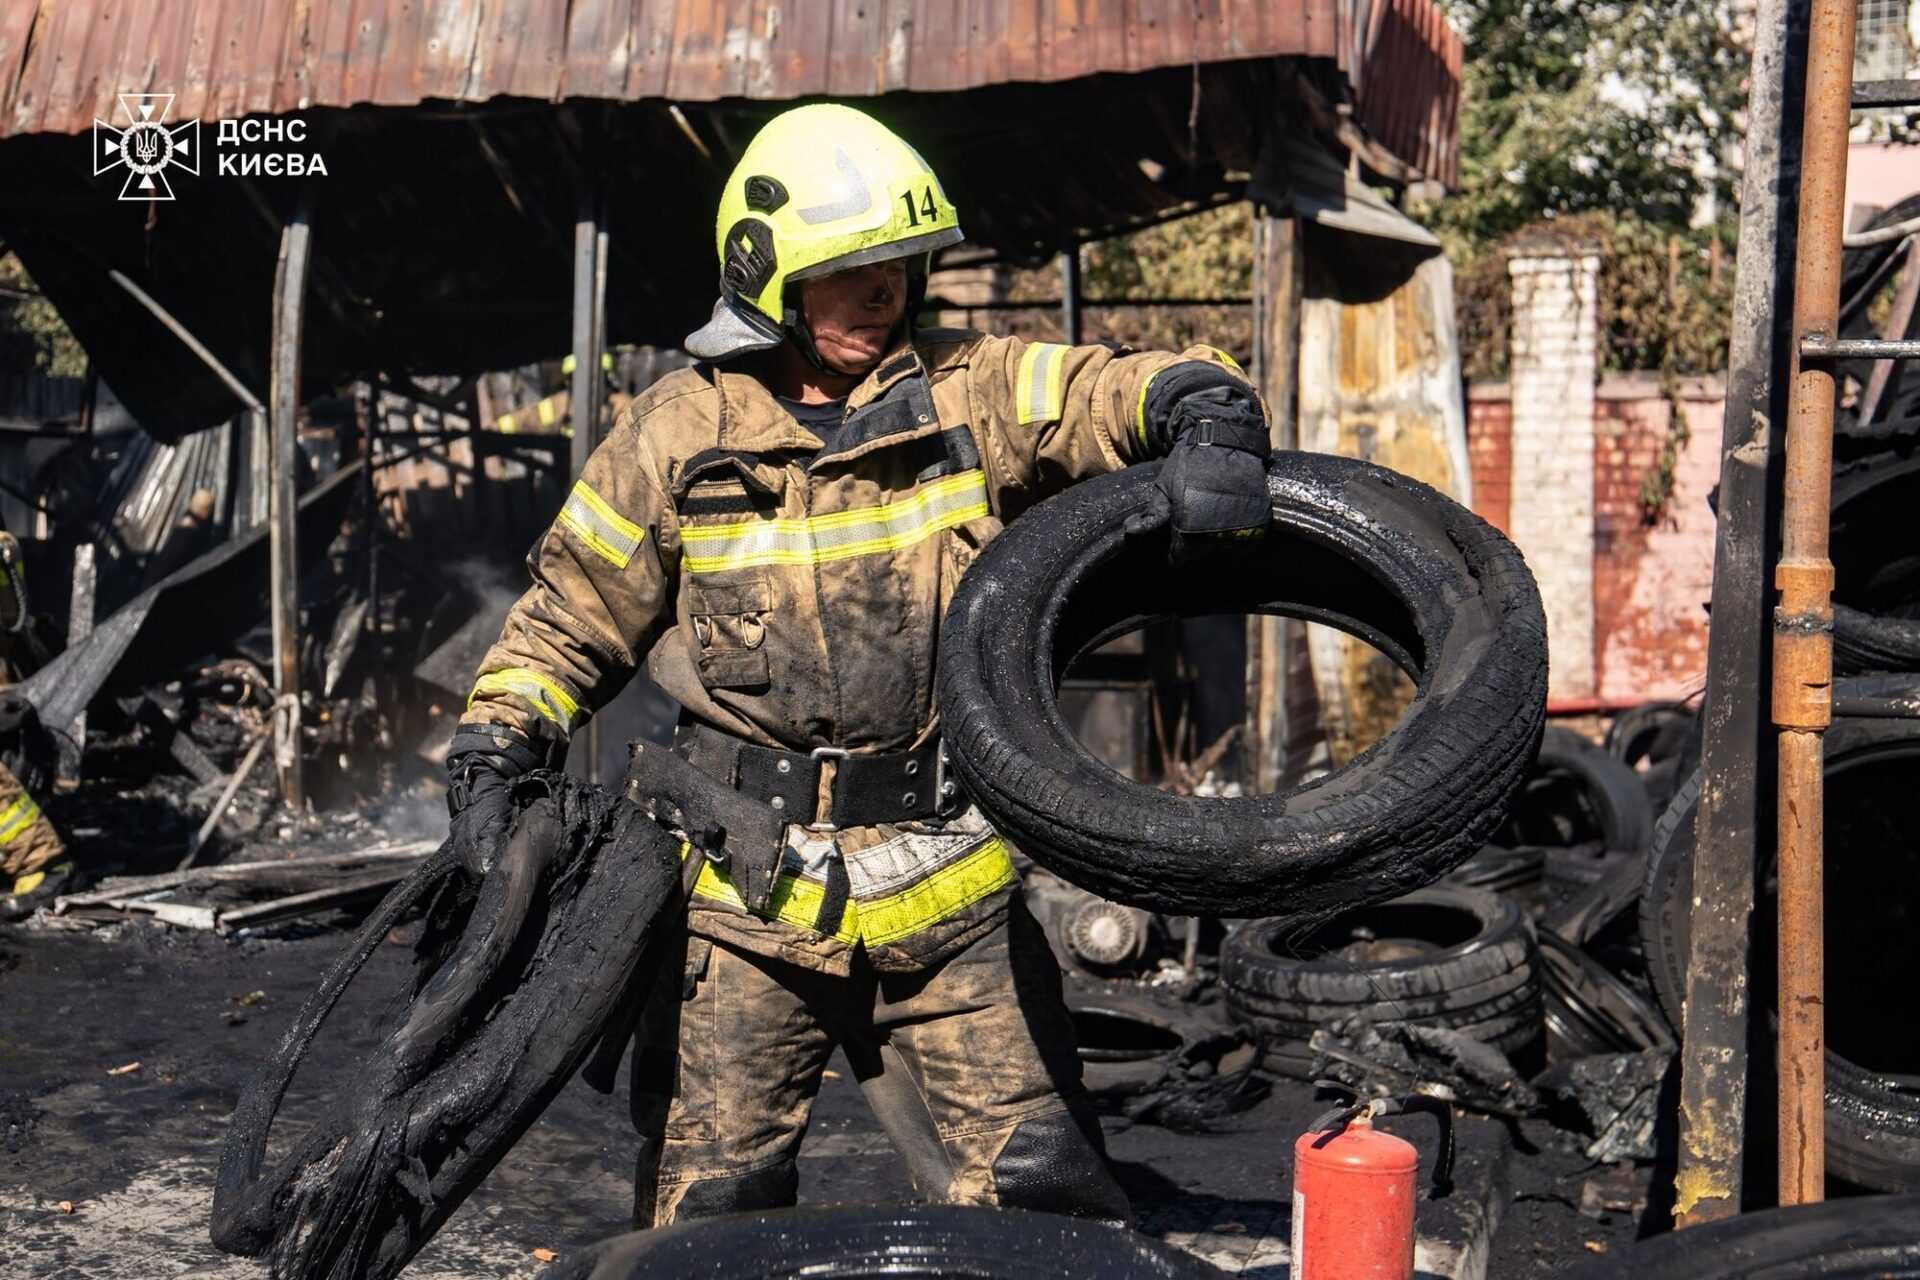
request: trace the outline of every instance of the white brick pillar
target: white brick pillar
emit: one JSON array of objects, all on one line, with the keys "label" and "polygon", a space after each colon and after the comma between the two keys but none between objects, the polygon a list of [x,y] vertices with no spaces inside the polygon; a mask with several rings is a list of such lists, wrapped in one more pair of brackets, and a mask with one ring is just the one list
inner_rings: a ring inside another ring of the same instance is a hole
[{"label": "white brick pillar", "polygon": [[1597,302],[1598,252],[1586,245],[1534,244],[1516,249],[1508,262],[1512,291],[1511,358],[1511,533],[1540,585],[1548,625],[1551,699],[1583,699],[1595,696],[1593,559],[1594,553],[1594,411],[1597,370]]}]

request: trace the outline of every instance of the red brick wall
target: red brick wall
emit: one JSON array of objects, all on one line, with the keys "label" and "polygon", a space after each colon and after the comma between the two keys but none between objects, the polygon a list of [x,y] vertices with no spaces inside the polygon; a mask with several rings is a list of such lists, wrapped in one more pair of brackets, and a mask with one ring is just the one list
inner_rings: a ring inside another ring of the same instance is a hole
[{"label": "red brick wall", "polygon": [[1512,462],[1511,409],[1506,384],[1483,384],[1470,387],[1467,404],[1466,431],[1473,503],[1477,514],[1503,531],[1509,531]]},{"label": "red brick wall", "polygon": [[[1597,703],[1623,708],[1642,701],[1686,698],[1704,684],[1707,619],[1704,606],[1710,595],[1715,524],[1705,498],[1717,480],[1724,390],[1716,383],[1701,381],[1681,386],[1679,400],[1691,438],[1676,460],[1674,492],[1657,519],[1648,522],[1639,497],[1643,480],[1656,466],[1671,412],[1668,400],[1649,376],[1624,375],[1604,378],[1595,400],[1594,515],[1594,663]],[[1468,388],[1467,434],[1476,513],[1506,530],[1511,502],[1511,415],[1506,384],[1485,382]]]},{"label": "red brick wall", "polygon": [[1595,534],[1595,666],[1598,697],[1609,702],[1688,697],[1703,687],[1715,523],[1705,499],[1718,477],[1723,395],[1718,385],[1683,387],[1679,406],[1691,437],[1676,459],[1673,492],[1655,519],[1649,520],[1640,499],[1643,480],[1656,469],[1672,413],[1671,403],[1655,389],[1624,385],[1596,402],[1594,486]]}]

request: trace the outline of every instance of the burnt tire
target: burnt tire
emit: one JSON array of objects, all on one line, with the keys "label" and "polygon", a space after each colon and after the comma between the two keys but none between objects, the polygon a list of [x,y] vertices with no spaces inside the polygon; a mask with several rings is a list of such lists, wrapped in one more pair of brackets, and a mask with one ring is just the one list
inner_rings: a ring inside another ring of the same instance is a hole
[{"label": "burnt tire", "polygon": [[1642,852],[1650,845],[1655,814],[1645,785],[1633,768],[1578,733],[1558,727],[1546,728],[1539,754],[1494,841],[1508,848],[1532,845],[1566,847],[1596,840],[1603,849]]},{"label": "burnt tire", "polygon": [[1836,470],[1833,481],[1830,550],[1836,576],[1833,641],[1835,670],[1840,674],[1920,670],[1920,552],[1910,536],[1911,513],[1920,499],[1920,453],[1909,444],[1901,450],[1871,454]]},{"label": "burnt tire", "polygon": [[1226,1273],[1181,1250],[1127,1230],[1062,1216],[1009,1209],[949,1206],[803,1208],[734,1215],[631,1233],[570,1254],[543,1273],[544,1280],[671,1280],[695,1275],[711,1280],[903,1278],[968,1277],[978,1280],[1045,1280],[1064,1275],[1110,1280],[1144,1277],[1165,1280],[1214,1280]]},{"label": "burnt tire", "polygon": [[[1843,339],[1920,337],[1920,310],[1910,318],[1905,334],[1884,334],[1869,300],[1875,292],[1887,289],[1900,274],[1902,252],[1912,252],[1905,240],[1899,239],[1844,250],[1842,264],[1840,335]],[[1878,445],[1895,438],[1911,440],[1920,429],[1920,374],[1905,362],[1896,361],[1887,369],[1888,381],[1871,423],[1859,422],[1857,403],[1842,404],[1836,412],[1837,451]],[[1920,193],[1914,193],[1874,215],[1859,231],[1878,230],[1920,218]],[[1873,372],[1875,362],[1861,358],[1837,362],[1836,374],[1864,389]]]},{"label": "burnt tire", "polygon": [[1082,1085],[1088,1094],[1099,1101],[1123,1098],[1158,1086],[1206,1042],[1234,1034],[1226,1026],[1213,1023],[1191,1006],[1170,1006],[1124,989],[1076,990],[1067,991],[1067,1005],[1082,1066]]},{"label": "burnt tire", "polygon": [[1745,1214],[1651,1239],[1571,1273],[1575,1280],[1746,1280],[1809,1280],[1816,1277],[1920,1277],[1920,1195],[1857,1197]]},{"label": "burnt tire", "polygon": [[1680,783],[1697,767],[1699,748],[1698,714],[1689,704],[1676,702],[1652,702],[1633,707],[1614,717],[1603,740],[1606,751],[1638,774],[1647,791],[1652,819],[1664,813]]},{"label": "burnt tire", "polygon": [[[1890,981],[1899,981],[1912,967],[1873,938],[1902,938],[1910,961],[1920,929],[1920,900],[1908,890],[1916,877],[1887,864],[1883,847],[1854,848],[1843,832],[1862,817],[1834,783],[1854,770],[1897,768],[1907,775],[1920,770],[1920,721],[1900,719],[1837,719],[1824,736],[1830,805],[1826,895],[1831,919],[1850,918],[1848,946],[1827,948],[1828,1052],[1826,1058],[1826,1154],[1828,1171],[1853,1183],[1878,1190],[1920,1190],[1920,1036],[1910,1036],[1899,1051],[1900,1061],[1882,1060],[1870,1068],[1871,1028],[1876,1023],[1891,1034],[1908,1023],[1872,1006]],[[1684,785],[1657,829],[1638,921],[1654,992],[1672,1025],[1680,1026],[1688,945],[1695,821],[1702,778],[1697,774]],[[1772,1009],[1773,911],[1770,866],[1761,868],[1755,906],[1755,1006]],[[1893,850],[1917,861],[1912,844],[1902,840]],[[1856,995],[1868,1002],[1868,1009],[1850,1013],[1849,1000]],[[1857,682],[1840,681],[1835,694],[1844,697]],[[1876,912],[1872,933],[1863,911]],[[1903,812],[1897,800],[1888,810]]]},{"label": "burnt tire", "polygon": [[1306,1045],[1315,1028],[1356,1013],[1377,1025],[1413,1023],[1456,1030],[1513,1054],[1537,1042],[1543,1027],[1537,949],[1533,935],[1519,909],[1505,897],[1469,889],[1434,886],[1388,902],[1341,913],[1303,936],[1274,919],[1249,922],[1222,943],[1220,976],[1230,1010],[1266,1038],[1265,1064],[1273,1071],[1304,1077],[1313,1056]]},{"label": "burnt tire", "polygon": [[[1165,505],[1151,463],[1087,481],[1036,507],[986,547],[955,593],[940,646],[939,705],[953,770],[995,825],[1044,867],[1105,898],[1175,915],[1279,917],[1297,926],[1431,882],[1485,845],[1537,749],[1545,708],[1545,627],[1538,591],[1516,547],[1479,517],[1424,485],[1369,463],[1326,455],[1279,453],[1268,462],[1274,522],[1263,544],[1177,567],[1169,564]],[[1273,795],[1234,798],[1181,796],[1131,781],[1092,755],[1075,737],[1055,702],[1060,680],[1076,656],[1157,616],[1276,613],[1324,623],[1363,638],[1413,676],[1417,694],[1390,735],[1330,775]]]}]

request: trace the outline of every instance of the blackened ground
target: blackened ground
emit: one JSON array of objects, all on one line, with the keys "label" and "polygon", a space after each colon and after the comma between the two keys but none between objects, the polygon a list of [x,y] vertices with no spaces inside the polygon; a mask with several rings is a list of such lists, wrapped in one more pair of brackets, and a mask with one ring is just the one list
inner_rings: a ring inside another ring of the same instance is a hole
[{"label": "blackened ground", "polygon": [[[339,928],[285,928],[273,937],[230,941],[141,922],[88,934],[0,928],[0,1251],[8,1277],[251,1277],[261,1271],[215,1251],[205,1237],[211,1182],[227,1114],[345,938]],[[422,1279],[537,1274],[536,1249],[559,1251],[627,1229],[631,1141],[624,1087],[610,1100],[575,1082],[406,1273]],[[1260,1266],[1262,1241],[1285,1242],[1292,1140],[1323,1107],[1300,1085],[1285,1084],[1218,1135],[1195,1137],[1109,1120],[1110,1148],[1146,1229],[1184,1244],[1247,1241],[1248,1275],[1280,1276],[1284,1269]],[[1637,1234],[1631,1213],[1596,1221],[1578,1213],[1584,1182],[1597,1173],[1551,1128],[1527,1125],[1511,1170],[1515,1201],[1495,1242],[1490,1276],[1543,1276],[1591,1256],[1592,1247],[1622,1250]],[[907,1182],[842,1063],[836,1061],[803,1151],[802,1200],[806,1203],[888,1202],[908,1198]],[[336,1029],[322,1034],[286,1113],[291,1126],[310,1116],[328,1093],[351,1088],[355,1057],[369,1045],[363,1019],[397,991],[411,964],[411,948],[395,943],[377,953]],[[1430,1134],[1415,1121],[1406,1135],[1430,1151]]]}]

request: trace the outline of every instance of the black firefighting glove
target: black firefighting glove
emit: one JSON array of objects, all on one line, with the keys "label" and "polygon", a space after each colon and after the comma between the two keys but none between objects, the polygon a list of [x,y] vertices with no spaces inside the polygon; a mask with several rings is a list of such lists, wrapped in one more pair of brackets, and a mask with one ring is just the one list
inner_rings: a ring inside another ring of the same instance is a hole
[{"label": "black firefighting glove", "polygon": [[1170,367],[1154,379],[1149,389],[1146,417],[1149,445],[1159,445],[1167,454],[1156,482],[1170,506],[1172,538],[1170,553],[1175,563],[1264,536],[1271,519],[1272,499],[1267,486],[1266,461],[1270,447],[1266,417],[1259,400],[1243,382],[1212,362],[1189,361]]},{"label": "black firefighting glove", "polygon": [[511,832],[516,812],[513,796],[513,781],[538,768],[558,768],[564,756],[564,744],[532,739],[515,728],[497,725],[462,725],[456,729],[448,749],[450,837],[466,871],[477,879],[488,873]]}]

